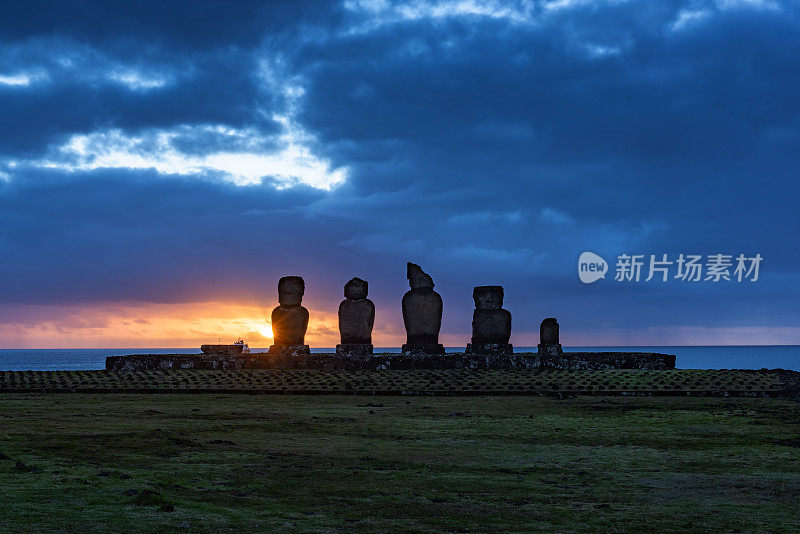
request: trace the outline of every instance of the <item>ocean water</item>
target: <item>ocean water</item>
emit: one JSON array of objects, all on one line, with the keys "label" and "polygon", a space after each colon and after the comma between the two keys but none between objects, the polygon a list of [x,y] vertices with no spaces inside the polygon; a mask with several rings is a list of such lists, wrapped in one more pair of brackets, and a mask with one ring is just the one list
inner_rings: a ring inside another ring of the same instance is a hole
[{"label": "ocean water", "polygon": [[[602,352],[607,351],[657,352],[677,355],[676,367],[683,369],[781,369],[800,370],[800,346],[653,346],[649,347],[564,347],[568,351]],[[0,349],[0,371],[11,370],[100,370],[105,368],[105,356],[150,353],[171,353],[200,354],[199,348],[137,348],[133,349],[115,348],[113,349]],[[375,352],[400,352],[400,347],[376,348]],[[515,347],[516,352],[535,352],[537,347]],[[313,348],[311,352],[332,352],[332,348]],[[464,347],[448,347],[447,352],[463,351]],[[256,348],[252,351],[266,351],[266,348]]]}]

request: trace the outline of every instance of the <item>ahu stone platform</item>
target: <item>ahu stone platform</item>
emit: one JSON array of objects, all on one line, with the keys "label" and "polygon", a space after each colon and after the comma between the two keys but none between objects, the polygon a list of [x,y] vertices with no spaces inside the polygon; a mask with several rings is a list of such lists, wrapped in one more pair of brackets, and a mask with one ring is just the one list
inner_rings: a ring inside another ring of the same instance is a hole
[{"label": "ahu stone platform", "polygon": [[171,369],[291,369],[368,371],[391,370],[424,370],[471,369],[480,370],[503,369],[533,369],[592,370],[619,369],[660,370],[674,369],[676,357],[668,354],[631,352],[568,352],[558,355],[549,355],[534,353],[521,353],[501,355],[487,355],[463,353],[449,353],[441,355],[382,353],[359,359],[330,353],[316,353],[287,356],[280,354],[258,353],[231,355],[177,354],[146,354],[106,357],[106,371],[129,371]]}]

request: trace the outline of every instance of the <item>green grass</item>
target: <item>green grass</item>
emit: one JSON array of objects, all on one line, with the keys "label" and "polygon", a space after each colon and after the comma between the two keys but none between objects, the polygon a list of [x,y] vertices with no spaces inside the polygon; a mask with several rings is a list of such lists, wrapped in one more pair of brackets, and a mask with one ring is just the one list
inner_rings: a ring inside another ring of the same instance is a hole
[{"label": "green grass", "polygon": [[367,371],[268,370],[176,370],[113,372],[95,371],[0,371],[0,391],[13,392],[31,391],[196,392],[347,393],[504,394],[595,394],[724,395],[800,395],[800,373],[791,372],[731,370],[679,370],[661,371],[615,370],[584,371],[576,370],[421,370]]},{"label": "green grass", "polygon": [[769,399],[580,397],[566,400],[530,396],[432,397],[284,396],[198,394],[194,395],[56,395],[7,393],[0,395],[0,531],[299,531],[306,532],[359,531],[402,532],[459,531],[797,531],[800,527],[800,410],[797,401]]}]

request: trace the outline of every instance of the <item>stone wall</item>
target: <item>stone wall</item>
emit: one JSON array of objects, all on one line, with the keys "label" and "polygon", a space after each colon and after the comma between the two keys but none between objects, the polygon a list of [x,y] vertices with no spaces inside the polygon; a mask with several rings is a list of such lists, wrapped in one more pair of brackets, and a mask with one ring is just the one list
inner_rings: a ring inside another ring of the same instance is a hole
[{"label": "stone wall", "polygon": [[576,352],[555,356],[548,356],[535,353],[521,353],[506,355],[482,355],[459,353],[448,353],[444,355],[406,355],[395,353],[375,354],[367,359],[354,359],[330,353],[316,353],[288,357],[277,354],[257,353],[246,355],[161,354],[148,354],[106,357],[106,370],[125,371],[167,369],[307,369],[330,370],[394,370],[417,369],[549,369],[585,370],[618,369],[662,370],[675,369],[675,356],[666,354],[627,352]]}]

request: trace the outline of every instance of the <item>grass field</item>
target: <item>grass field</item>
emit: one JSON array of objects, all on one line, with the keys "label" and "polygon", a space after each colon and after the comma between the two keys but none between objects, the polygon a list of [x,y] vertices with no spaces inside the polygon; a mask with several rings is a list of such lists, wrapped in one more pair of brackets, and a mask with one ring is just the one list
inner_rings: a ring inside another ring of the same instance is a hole
[{"label": "grass field", "polygon": [[800,527],[800,407],[795,400],[740,398],[674,398],[581,397],[563,400],[544,397],[407,397],[111,394],[107,395],[59,395],[3,393],[0,400],[0,529],[11,531],[339,531],[654,531],[797,531]]}]

